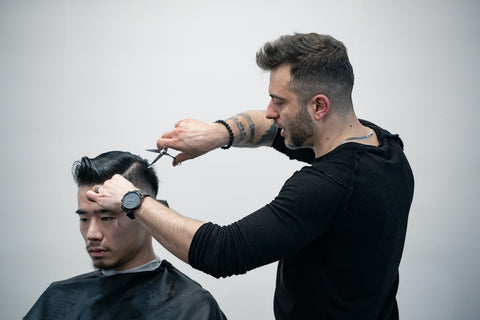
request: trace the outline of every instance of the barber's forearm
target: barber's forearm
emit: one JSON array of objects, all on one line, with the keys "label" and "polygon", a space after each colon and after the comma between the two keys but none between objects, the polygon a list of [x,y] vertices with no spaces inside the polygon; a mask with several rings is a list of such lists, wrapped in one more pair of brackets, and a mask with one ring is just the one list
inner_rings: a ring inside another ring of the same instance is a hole
[{"label": "barber's forearm", "polygon": [[158,242],[170,252],[177,257],[187,263],[189,263],[188,256],[193,237],[197,231],[204,222],[199,221],[184,217],[153,199],[151,198],[145,198],[141,206],[135,210],[135,217]]},{"label": "barber's forearm", "polygon": [[246,111],[225,120],[230,126],[234,134],[233,146],[238,147],[247,147],[270,146],[274,140],[277,128],[272,120],[265,117],[265,111]]}]

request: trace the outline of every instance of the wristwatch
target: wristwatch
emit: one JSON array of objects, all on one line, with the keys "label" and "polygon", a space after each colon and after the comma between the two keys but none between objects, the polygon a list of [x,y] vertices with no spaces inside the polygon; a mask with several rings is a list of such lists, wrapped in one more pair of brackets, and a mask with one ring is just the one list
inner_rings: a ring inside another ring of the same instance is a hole
[{"label": "wristwatch", "polygon": [[135,191],[130,191],[126,193],[123,197],[121,201],[121,209],[126,212],[126,214],[129,218],[134,219],[135,219],[133,212],[136,209],[140,206],[144,197],[150,196],[149,194],[144,191],[140,190],[133,190]]}]

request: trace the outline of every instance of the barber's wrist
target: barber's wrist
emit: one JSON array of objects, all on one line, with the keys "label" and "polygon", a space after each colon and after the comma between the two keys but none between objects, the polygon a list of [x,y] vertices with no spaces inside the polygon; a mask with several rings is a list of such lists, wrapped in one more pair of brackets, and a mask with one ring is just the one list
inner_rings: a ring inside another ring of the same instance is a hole
[{"label": "barber's wrist", "polygon": [[223,128],[227,130],[228,134],[228,142],[222,146],[220,147],[223,149],[228,149],[233,145],[234,139],[234,134],[232,129],[228,123],[226,121],[222,120],[218,120],[213,123],[216,123],[222,126],[223,126]]},{"label": "barber's wrist", "polygon": [[145,197],[150,197],[150,196],[147,192],[140,190],[135,190],[125,193],[121,200],[121,208],[126,214],[129,218],[134,219],[135,219],[134,212],[136,209],[140,207]]}]

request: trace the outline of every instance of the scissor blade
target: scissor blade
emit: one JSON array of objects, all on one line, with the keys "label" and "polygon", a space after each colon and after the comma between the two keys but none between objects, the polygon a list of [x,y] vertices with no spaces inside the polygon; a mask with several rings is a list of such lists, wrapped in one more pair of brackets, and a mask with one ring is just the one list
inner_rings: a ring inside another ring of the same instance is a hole
[{"label": "scissor blade", "polygon": [[164,154],[162,153],[160,153],[150,164],[148,167],[149,168],[153,166]]}]

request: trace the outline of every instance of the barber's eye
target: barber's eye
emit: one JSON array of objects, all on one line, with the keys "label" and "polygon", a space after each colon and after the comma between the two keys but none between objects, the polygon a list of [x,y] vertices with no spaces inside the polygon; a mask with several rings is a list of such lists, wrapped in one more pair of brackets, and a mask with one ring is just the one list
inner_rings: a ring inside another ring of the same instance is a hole
[{"label": "barber's eye", "polygon": [[283,105],[284,103],[282,100],[274,98],[273,100],[272,98],[272,100],[274,104],[275,105],[279,107]]}]

